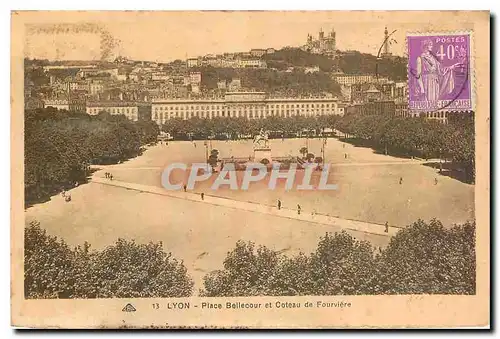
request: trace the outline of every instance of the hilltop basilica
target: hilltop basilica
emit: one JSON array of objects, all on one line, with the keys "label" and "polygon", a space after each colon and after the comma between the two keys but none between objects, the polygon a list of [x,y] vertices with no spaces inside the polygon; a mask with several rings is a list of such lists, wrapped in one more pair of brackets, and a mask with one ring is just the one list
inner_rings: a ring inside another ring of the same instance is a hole
[{"label": "hilltop basilica", "polygon": [[313,39],[312,35],[308,34],[307,41],[306,45],[302,46],[302,49],[311,53],[317,54],[321,54],[326,55],[333,58],[336,54],[336,33],[334,29],[326,36],[323,30],[321,29],[318,35],[318,39]]}]

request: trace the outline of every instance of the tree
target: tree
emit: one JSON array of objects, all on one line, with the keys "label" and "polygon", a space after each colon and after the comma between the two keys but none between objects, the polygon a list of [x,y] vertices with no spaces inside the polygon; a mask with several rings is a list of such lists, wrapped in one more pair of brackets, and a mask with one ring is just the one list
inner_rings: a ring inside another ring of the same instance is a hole
[{"label": "tree", "polygon": [[110,115],[106,113],[92,116],[86,114],[48,109],[26,110],[25,119],[25,200],[27,204],[46,198],[66,187],[72,186],[77,182],[82,183],[87,180],[87,168],[89,164],[106,164],[115,163],[141,154],[143,145],[156,140],[159,130],[155,123],[151,121],[144,121],[132,122],[122,116]]},{"label": "tree", "polygon": [[382,294],[475,294],[475,269],[476,265],[475,254],[475,222],[455,226],[450,229],[445,229],[439,221],[433,219],[429,224],[419,220],[408,227],[398,232],[391,240],[389,245],[383,252],[380,259],[378,278]]},{"label": "tree", "polygon": [[379,115],[362,115],[350,113],[344,116],[335,122],[335,127],[346,135],[353,136],[365,140],[366,144],[376,149],[383,150],[386,154],[391,153],[405,156],[438,157],[452,160],[453,164],[465,171],[465,179],[470,182],[474,181],[475,174],[474,125],[473,114],[459,113],[450,116],[450,123],[446,125],[438,122],[422,118],[412,118],[394,117]]},{"label": "tree", "polygon": [[469,222],[446,229],[437,221],[433,220],[429,223],[418,221],[397,233],[391,240],[387,248],[376,251],[369,242],[358,240],[344,231],[332,234],[328,232],[320,239],[316,250],[308,255],[301,253],[295,256],[289,256],[262,246],[257,247],[251,242],[238,241],[235,248],[229,253],[224,261],[224,269],[212,272],[204,277],[204,288],[200,293],[205,296],[233,296],[324,295],[366,295],[389,294],[475,294],[475,222]]},{"label": "tree", "polygon": [[224,270],[213,272],[204,277],[204,284],[205,288],[201,293],[202,296],[241,296],[270,295],[270,284],[273,283],[277,267],[280,259],[277,253],[265,247],[261,246],[255,249],[255,245],[251,242],[246,243],[242,241],[237,241],[235,249],[229,252],[224,262]]},{"label": "tree", "polygon": [[316,295],[339,295],[370,294],[376,290],[375,271],[376,273],[376,263],[373,254],[373,249],[369,243],[365,241],[359,241],[344,231],[339,233],[331,234],[328,233],[320,239],[316,252],[312,253],[310,261],[311,264],[309,272],[311,276],[312,288],[308,293]]},{"label": "tree", "polygon": [[308,153],[308,151],[307,147],[302,147],[299,151],[299,153],[303,156],[301,157],[305,158],[307,153]]},{"label": "tree", "polygon": [[315,160],[315,155],[312,153],[307,153],[307,155],[305,157],[306,161],[309,162],[313,162],[314,158]]},{"label": "tree", "polygon": [[24,276],[25,298],[105,298],[162,297],[186,297],[192,294],[193,283],[183,264],[164,251],[161,243],[137,244],[133,241],[128,241],[120,239],[113,245],[107,247],[101,251],[91,251],[88,243],[72,249],[63,241],[47,234],[37,222],[33,222],[25,228]]},{"label": "tree", "polygon": [[217,167],[219,151],[216,149],[212,149],[209,156],[208,161],[208,162],[212,167],[213,169],[216,165]]}]

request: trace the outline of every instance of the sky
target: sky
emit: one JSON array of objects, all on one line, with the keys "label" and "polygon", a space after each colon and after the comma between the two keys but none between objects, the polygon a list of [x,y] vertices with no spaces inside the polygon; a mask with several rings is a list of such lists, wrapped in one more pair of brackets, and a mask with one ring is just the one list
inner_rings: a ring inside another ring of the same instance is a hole
[{"label": "sky", "polygon": [[405,55],[405,36],[407,32],[422,28],[424,24],[410,23],[406,14],[401,21],[400,16],[368,12],[353,13],[320,11],[306,12],[302,11],[288,12],[222,12],[194,11],[185,12],[84,12],[77,15],[54,15],[43,17],[43,26],[53,28],[42,30],[35,29],[26,37],[25,52],[28,57],[67,60],[89,60],[100,59],[102,54],[101,40],[112,41],[112,45],[108,48],[111,56],[121,55],[132,59],[165,62],[208,54],[248,51],[253,48],[274,48],[278,49],[288,46],[297,47],[305,44],[308,32],[316,38],[321,27],[326,35],[335,28],[337,40],[337,50],[355,50],[376,55],[384,39],[384,28],[388,27],[389,32],[396,31],[391,37],[397,42],[391,45],[391,52],[396,55]]}]

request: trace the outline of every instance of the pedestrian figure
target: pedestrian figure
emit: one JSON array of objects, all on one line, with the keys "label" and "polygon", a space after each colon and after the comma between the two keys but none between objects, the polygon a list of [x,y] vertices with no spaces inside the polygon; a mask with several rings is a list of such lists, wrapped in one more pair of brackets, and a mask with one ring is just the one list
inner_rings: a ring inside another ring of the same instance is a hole
[{"label": "pedestrian figure", "polygon": [[385,228],[384,232],[387,233],[388,233],[389,229],[389,226],[387,221],[385,224]]},{"label": "pedestrian figure", "polygon": [[108,172],[105,172],[105,178],[108,178]]},{"label": "pedestrian figure", "polygon": [[281,200],[278,199],[277,204],[278,210],[282,209],[281,208],[281,204],[282,206]]},{"label": "pedestrian figure", "polygon": [[404,178],[400,177],[399,182],[400,185],[402,185],[403,179]]},{"label": "pedestrian figure", "polygon": [[344,154],[345,159],[347,159],[347,153]]},{"label": "pedestrian figure", "polygon": [[64,188],[61,193],[61,196],[64,197],[66,196],[66,192]]},{"label": "pedestrian figure", "polygon": [[434,180],[434,184],[437,185],[438,181],[438,180],[436,177]]},{"label": "pedestrian figure", "polygon": [[187,186],[185,183],[183,187],[185,193],[186,191],[187,193]]},{"label": "pedestrian figure", "polygon": [[202,191],[201,195],[201,199],[204,200],[204,194]]},{"label": "pedestrian figure", "polygon": [[71,200],[71,195],[69,194],[68,193],[65,197],[65,201],[68,202],[72,201]]},{"label": "pedestrian figure", "polygon": [[297,207],[297,211],[300,216],[301,211],[301,207],[298,203]]},{"label": "pedestrian figure", "polygon": [[345,143],[342,144],[343,148],[345,148]]},{"label": "pedestrian figure", "polygon": [[110,180],[113,180],[113,176],[114,175],[110,174]]}]

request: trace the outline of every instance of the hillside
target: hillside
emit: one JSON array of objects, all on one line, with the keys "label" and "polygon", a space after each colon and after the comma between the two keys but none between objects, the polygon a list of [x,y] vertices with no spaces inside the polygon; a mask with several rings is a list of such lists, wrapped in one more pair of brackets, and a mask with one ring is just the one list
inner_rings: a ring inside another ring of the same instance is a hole
[{"label": "hillside", "polygon": [[352,52],[348,53],[342,53],[336,61],[336,67],[343,72],[349,74],[377,74],[382,77],[387,77],[392,80],[399,81],[407,80],[407,59],[402,57],[394,57],[391,59],[379,59],[378,61],[376,56],[369,54],[357,52]]},{"label": "hillside", "polygon": [[202,86],[209,90],[213,90],[217,89],[217,82],[223,80],[230,81],[234,78],[239,78],[243,87],[250,90],[265,91],[269,93],[284,95],[314,95],[322,92],[326,92],[337,96],[340,92],[340,87],[337,83],[333,81],[328,73],[322,72],[311,74],[306,74],[302,71],[296,71],[288,73],[269,69],[260,69],[244,68],[240,69],[228,68],[201,67],[193,69],[202,73]]},{"label": "hillside", "polygon": [[263,58],[267,63],[269,68],[275,68],[279,70],[285,70],[290,67],[302,67],[319,66],[320,70],[326,72],[330,72],[334,68],[335,64],[333,60],[325,56],[321,55],[312,54],[297,48],[285,48],[275,52],[275,53],[264,55]]},{"label": "hillside", "polygon": [[376,56],[369,54],[355,51],[347,53],[339,51],[339,56],[334,60],[322,55],[317,55],[295,48],[285,48],[272,54],[265,55],[263,59],[267,61],[268,67],[283,70],[289,67],[296,67],[319,66],[320,70],[326,72],[338,71],[339,70],[347,74],[377,74],[382,77],[386,77],[398,81],[407,79],[407,59],[402,57],[395,57],[391,59],[379,59],[378,61]]}]

